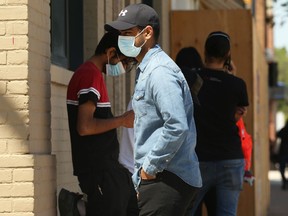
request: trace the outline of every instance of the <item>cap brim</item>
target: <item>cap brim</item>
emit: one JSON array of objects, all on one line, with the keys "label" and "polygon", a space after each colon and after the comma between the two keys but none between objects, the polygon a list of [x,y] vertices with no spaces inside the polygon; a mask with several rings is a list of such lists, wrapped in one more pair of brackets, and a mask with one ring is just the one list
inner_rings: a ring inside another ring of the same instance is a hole
[{"label": "cap brim", "polygon": [[117,30],[121,31],[122,30],[126,30],[132,28],[136,26],[136,24],[126,23],[127,22],[117,21],[117,20],[110,23],[104,25],[104,29],[107,31],[111,31],[116,29]]}]

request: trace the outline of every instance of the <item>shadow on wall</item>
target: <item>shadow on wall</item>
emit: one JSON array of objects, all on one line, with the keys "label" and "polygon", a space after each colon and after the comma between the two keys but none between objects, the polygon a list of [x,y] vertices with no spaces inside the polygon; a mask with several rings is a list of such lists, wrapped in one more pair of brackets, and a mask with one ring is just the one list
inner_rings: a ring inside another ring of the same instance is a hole
[{"label": "shadow on wall", "polygon": [[13,96],[9,95],[9,96],[2,95],[0,101],[1,106],[0,107],[0,129],[1,133],[0,138],[1,139],[5,140],[5,147],[0,149],[2,149],[0,153],[25,153],[29,152],[29,141],[30,135],[28,126],[29,122],[29,111],[28,109],[29,97],[24,95],[22,96],[17,95]]}]

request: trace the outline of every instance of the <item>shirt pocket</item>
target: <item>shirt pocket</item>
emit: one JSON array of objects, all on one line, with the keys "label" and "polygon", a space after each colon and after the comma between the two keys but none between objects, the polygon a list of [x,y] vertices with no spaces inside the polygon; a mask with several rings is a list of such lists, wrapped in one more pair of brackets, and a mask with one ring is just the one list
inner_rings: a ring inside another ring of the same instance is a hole
[{"label": "shirt pocket", "polygon": [[134,94],[134,102],[133,107],[135,115],[139,118],[140,118],[146,115],[147,113],[147,102],[145,100],[145,91],[143,90],[136,90]]}]

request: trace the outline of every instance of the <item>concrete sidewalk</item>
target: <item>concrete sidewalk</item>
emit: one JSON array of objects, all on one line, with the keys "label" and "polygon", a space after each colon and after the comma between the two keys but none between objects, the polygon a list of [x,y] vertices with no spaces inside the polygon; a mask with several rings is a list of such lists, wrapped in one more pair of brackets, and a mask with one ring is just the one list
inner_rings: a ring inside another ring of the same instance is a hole
[{"label": "concrete sidewalk", "polygon": [[[288,189],[284,190],[281,189],[281,184],[282,186],[280,172],[277,170],[270,170],[268,176],[269,174],[269,178],[271,187],[270,201],[270,205],[269,210],[267,216],[288,216]],[[288,172],[286,170],[286,176],[288,176]]]}]

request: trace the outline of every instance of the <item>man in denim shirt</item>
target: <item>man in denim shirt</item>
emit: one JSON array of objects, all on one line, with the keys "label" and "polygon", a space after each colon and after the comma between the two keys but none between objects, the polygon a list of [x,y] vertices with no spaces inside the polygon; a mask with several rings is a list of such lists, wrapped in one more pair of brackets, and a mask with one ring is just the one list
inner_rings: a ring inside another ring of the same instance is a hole
[{"label": "man in denim shirt", "polygon": [[154,9],[144,4],[132,4],[123,9],[119,14],[117,20],[104,26],[107,31],[119,30],[121,34],[118,40],[118,45],[122,53],[127,56],[136,58],[139,63],[136,73],[136,84],[132,102],[133,109],[135,113],[134,132],[135,130],[135,172],[133,176],[133,180],[138,194],[138,205],[140,209],[140,215],[152,215],[179,216],[186,215],[192,204],[198,188],[202,186],[201,176],[197,157],[195,152],[196,140],[196,132],[193,114],[193,103],[187,83],[181,71],[174,61],[157,45],[160,29],[159,19],[157,14]]}]

